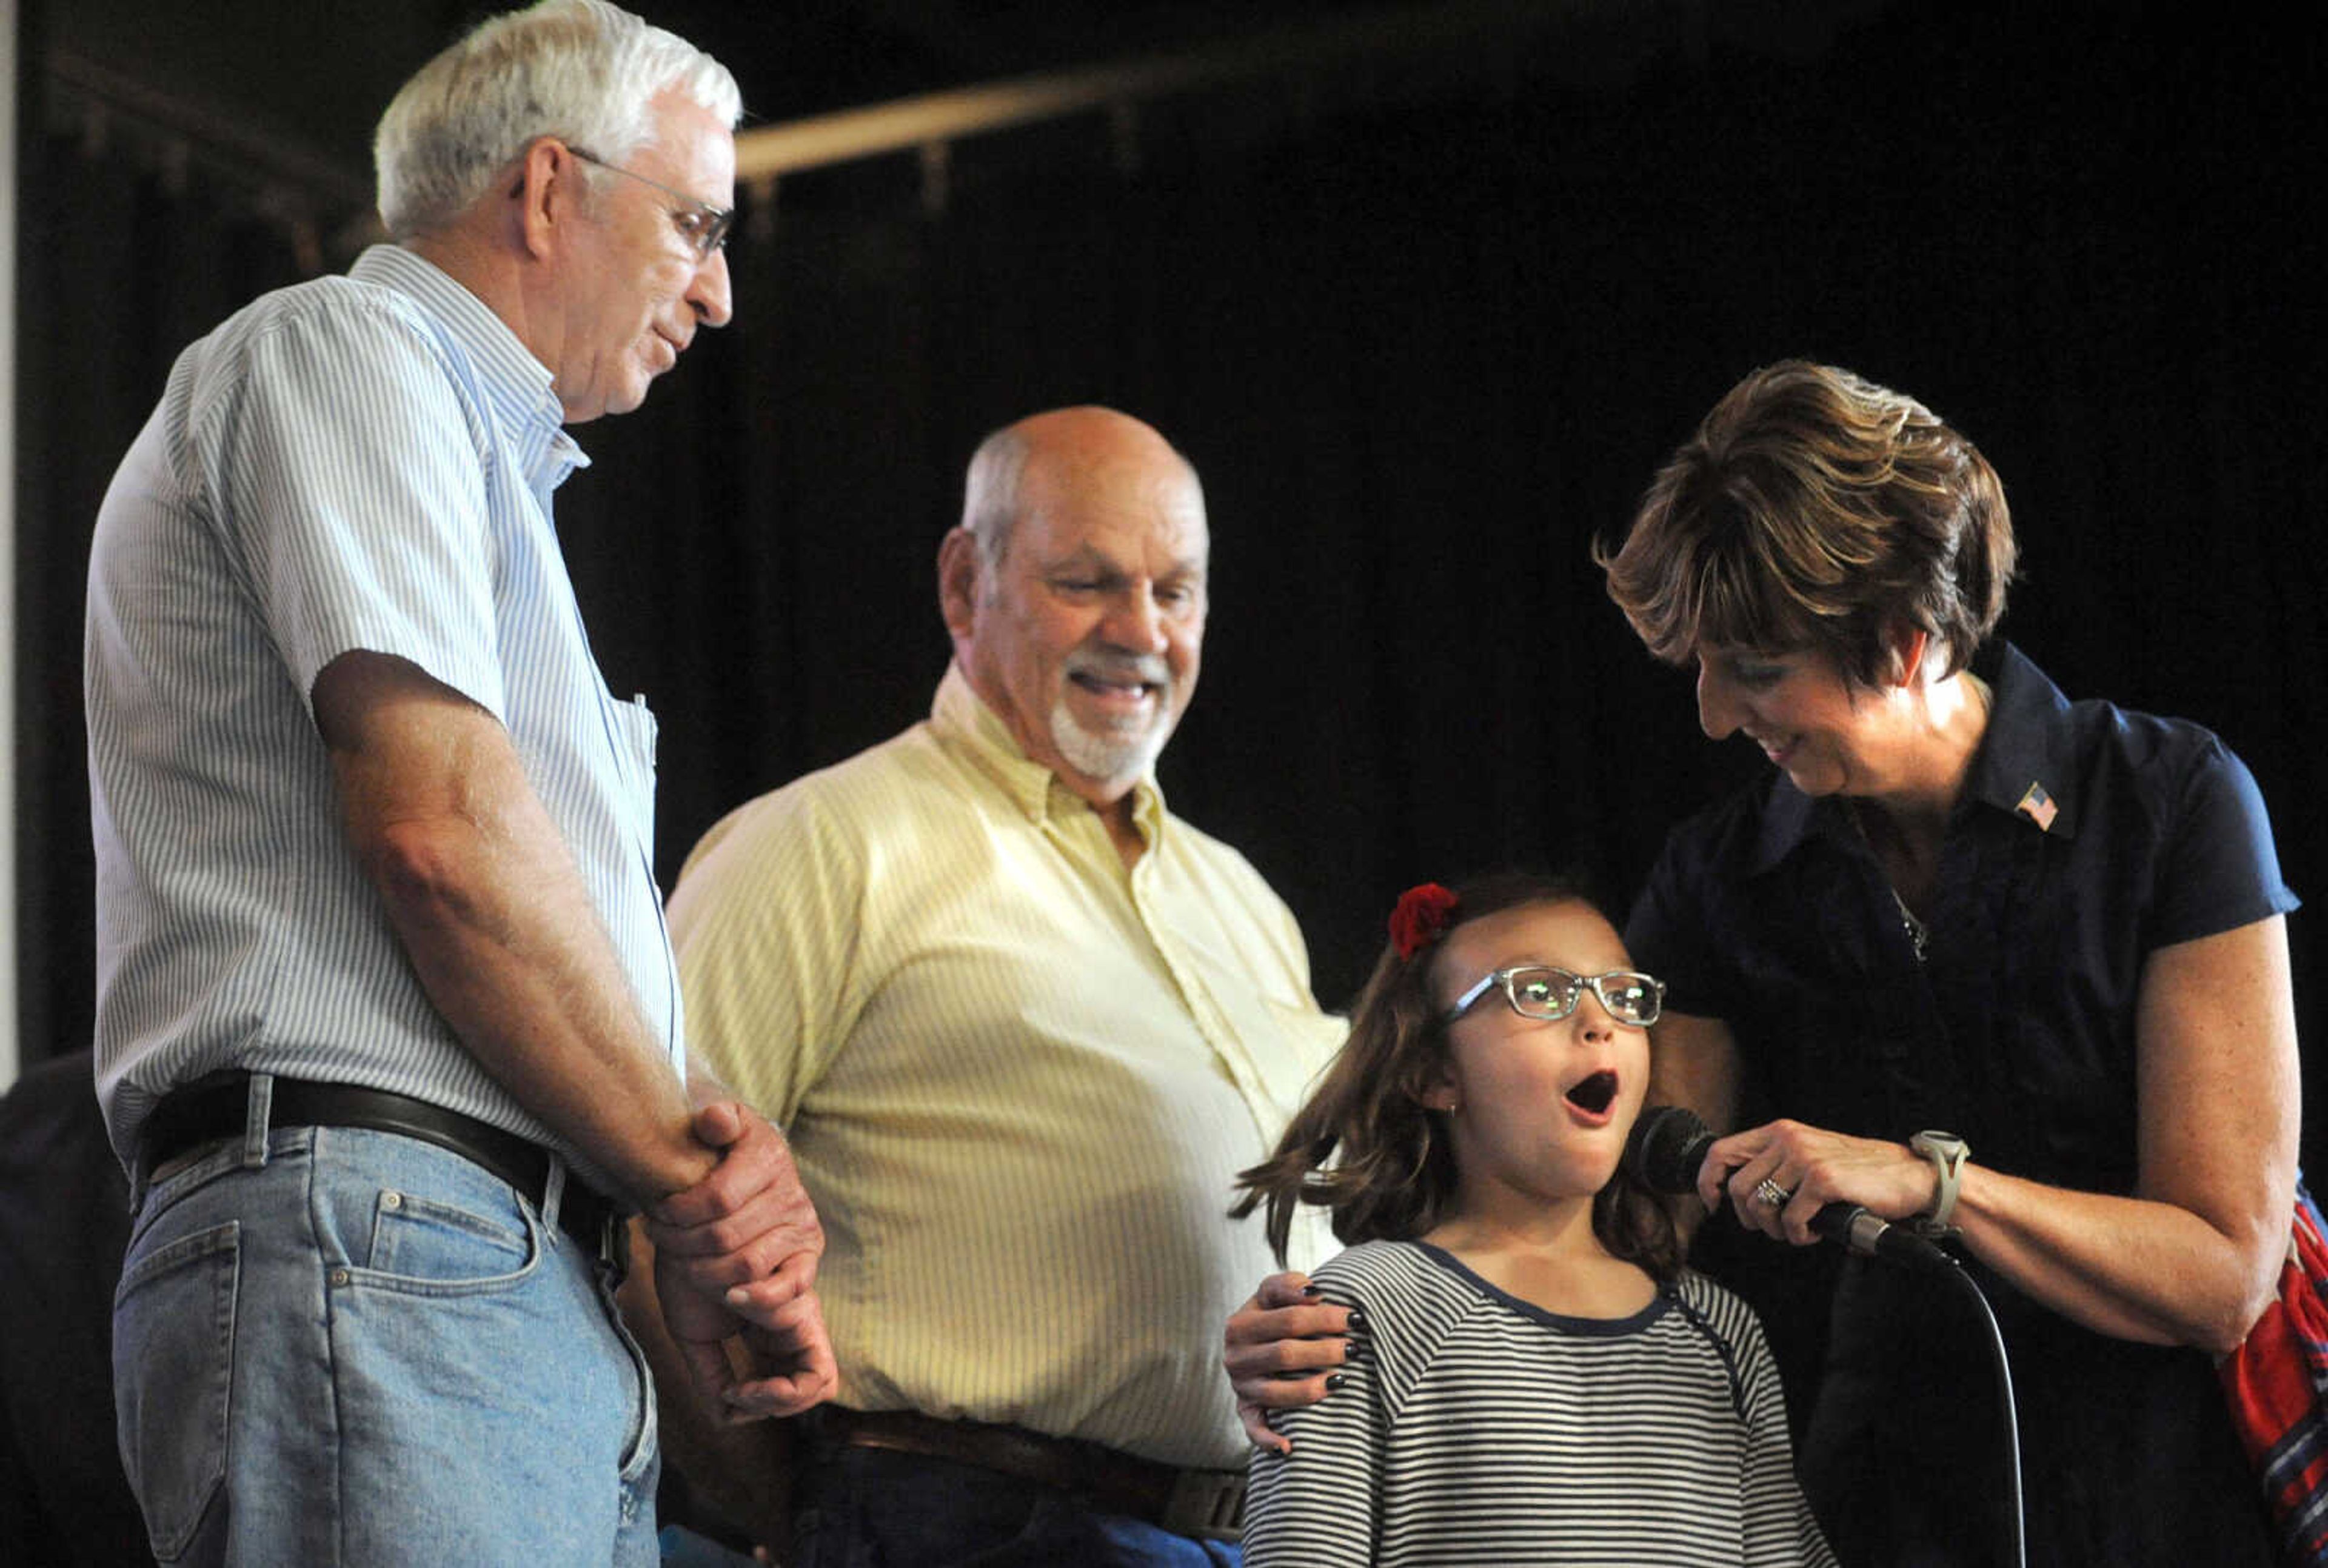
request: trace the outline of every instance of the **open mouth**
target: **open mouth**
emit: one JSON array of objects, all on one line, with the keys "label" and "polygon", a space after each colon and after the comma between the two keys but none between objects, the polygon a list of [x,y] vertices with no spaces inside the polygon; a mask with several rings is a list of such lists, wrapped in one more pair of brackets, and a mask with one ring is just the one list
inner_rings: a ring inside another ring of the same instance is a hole
[{"label": "open mouth", "polygon": [[1570,1103],[1591,1114],[1598,1115],[1607,1112],[1618,1090],[1619,1081],[1614,1071],[1605,1069],[1591,1075],[1570,1088],[1564,1096]]},{"label": "open mouth", "polygon": [[1155,673],[1127,665],[1120,668],[1092,667],[1070,668],[1066,672],[1066,682],[1084,694],[1081,708],[1084,722],[1129,732],[1151,726],[1163,710],[1168,688],[1161,678],[1150,678]]},{"label": "open mouth", "polygon": [[1074,671],[1068,678],[1084,690],[1103,698],[1126,702],[1142,699],[1155,691],[1156,686],[1135,677],[1110,679],[1091,671]]}]

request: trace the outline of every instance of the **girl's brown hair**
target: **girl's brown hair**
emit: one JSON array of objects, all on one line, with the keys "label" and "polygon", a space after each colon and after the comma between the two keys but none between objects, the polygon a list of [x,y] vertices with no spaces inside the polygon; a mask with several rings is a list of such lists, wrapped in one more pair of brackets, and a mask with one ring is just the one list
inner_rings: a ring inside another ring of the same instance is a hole
[{"label": "girl's brown hair", "polygon": [[[1240,1173],[1235,1218],[1263,1207],[1267,1237],[1281,1264],[1284,1263],[1294,1209],[1302,1201],[1330,1208],[1333,1232],[1344,1243],[1420,1237],[1442,1221],[1457,1191],[1457,1174],[1441,1113],[1425,1110],[1422,1096],[1448,1062],[1446,1028],[1431,984],[1431,967],[1447,931],[1497,913],[1525,906],[1578,903],[1598,909],[1575,878],[1507,873],[1457,887],[1454,906],[1435,938],[1407,956],[1387,944],[1356,1004],[1347,1041],[1265,1161]],[[1622,1169],[1593,1199],[1594,1232],[1610,1253],[1666,1281],[1679,1270],[1681,1246],[1663,1203]]]}]

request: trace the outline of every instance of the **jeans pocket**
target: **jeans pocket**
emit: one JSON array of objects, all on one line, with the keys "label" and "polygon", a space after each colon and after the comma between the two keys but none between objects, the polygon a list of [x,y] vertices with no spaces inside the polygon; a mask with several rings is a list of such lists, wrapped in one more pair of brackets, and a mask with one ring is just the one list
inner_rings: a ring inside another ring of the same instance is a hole
[{"label": "jeans pocket", "polygon": [[374,1201],[369,1248],[362,1268],[352,1271],[351,1283],[427,1295],[452,1295],[503,1290],[521,1283],[534,1272],[542,1252],[540,1229],[530,1214],[512,1197],[504,1212],[493,1214],[393,1188],[380,1190]]},{"label": "jeans pocket", "polygon": [[116,1295],[114,1370],[122,1460],[146,1521],[152,1549],[162,1562],[174,1561],[188,1548],[220,1491],[225,1473],[240,1245],[240,1224],[230,1220],[131,1256]]}]

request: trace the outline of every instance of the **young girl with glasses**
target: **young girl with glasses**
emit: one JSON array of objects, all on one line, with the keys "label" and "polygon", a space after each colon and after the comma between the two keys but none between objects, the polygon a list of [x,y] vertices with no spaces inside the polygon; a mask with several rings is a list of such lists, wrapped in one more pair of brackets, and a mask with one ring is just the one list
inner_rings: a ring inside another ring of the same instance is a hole
[{"label": "young girl with glasses", "polygon": [[1780,1387],[1754,1316],[1736,1297],[1680,1267],[1678,1241],[1665,1208],[1619,1163],[1649,1079],[1647,1027],[1658,1018],[1662,984],[1633,971],[1614,928],[1571,883],[1509,875],[1454,892],[1430,883],[1405,893],[1391,918],[1391,940],[1359,999],[1347,1044],[1267,1161],[1242,1174],[1241,1216],[1261,1206],[1281,1261],[1297,1203],[1325,1205],[1347,1250],[1316,1272],[1314,1289],[1352,1311],[1353,1353],[1321,1404],[1277,1417],[1291,1451],[1255,1454],[1244,1527],[1246,1568],[1436,1563],[1794,1564],[1834,1562],[1796,1484]]}]

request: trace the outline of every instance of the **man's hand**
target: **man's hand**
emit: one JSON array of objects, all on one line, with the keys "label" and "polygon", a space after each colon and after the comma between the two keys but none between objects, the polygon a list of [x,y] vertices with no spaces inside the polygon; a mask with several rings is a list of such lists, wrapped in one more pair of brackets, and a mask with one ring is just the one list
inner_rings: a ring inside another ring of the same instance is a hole
[{"label": "man's hand", "polygon": [[[657,1249],[652,1270],[663,1325],[685,1363],[692,1386],[709,1410],[725,1410],[731,1422],[796,1415],[828,1399],[837,1385],[837,1369],[818,1300],[812,1290],[793,1290],[774,1276],[756,1286],[742,1286],[715,1294],[702,1292],[686,1276],[686,1263]],[[745,1365],[740,1369],[730,1344],[739,1338]]]},{"label": "man's hand", "polygon": [[[693,1117],[694,1136],[721,1155],[718,1164],[706,1179],[652,1206],[642,1218],[653,1251],[653,1274],[664,1324],[684,1360],[698,1394],[737,1420],[796,1414],[828,1398],[838,1380],[832,1353],[812,1285],[824,1239],[784,1138],[763,1118],[737,1101],[720,1099],[701,1107]],[[741,1334],[750,1377],[738,1371],[728,1343]]]},{"label": "man's hand", "polygon": [[[795,1466],[795,1434],[792,1422],[742,1420],[723,1398],[703,1399],[684,1355],[673,1343],[657,1292],[655,1254],[643,1222],[631,1222],[632,1268],[617,1296],[625,1319],[649,1360],[657,1389],[666,1469],[678,1469],[704,1499],[757,1542],[783,1545],[792,1540],[790,1507]],[[749,1348],[744,1341],[730,1339],[729,1347]]]},{"label": "man's hand", "polygon": [[1350,1358],[1349,1335],[1365,1328],[1361,1313],[1319,1301],[1316,1290],[1300,1272],[1283,1272],[1265,1278],[1256,1292],[1229,1319],[1225,1329],[1224,1364],[1237,1397],[1239,1416],[1251,1442],[1279,1453],[1291,1452],[1291,1441],[1267,1425],[1268,1411],[1312,1405],[1326,1398],[1333,1371]]},{"label": "man's hand", "polygon": [[670,1257],[698,1291],[709,1295],[778,1275],[787,1280],[794,1295],[811,1288],[824,1244],[821,1225],[783,1136],[766,1120],[738,1101],[723,1099],[707,1103],[695,1112],[691,1129],[701,1144],[720,1153],[719,1162],[708,1178],[649,1207],[644,1216],[660,1261]]},{"label": "man's hand", "polygon": [[[837,1385],[837,1368],[817,1296],[810,1291],[765,1312],[747,1300],[738,1307],[747,1316],[742,1340],[749,1361],[749,1376],[721,1392],[733,1422],[796,1415],[830,1398]],[[739,1286],[728,1296],[732,1306],[754,1288]]]}]

